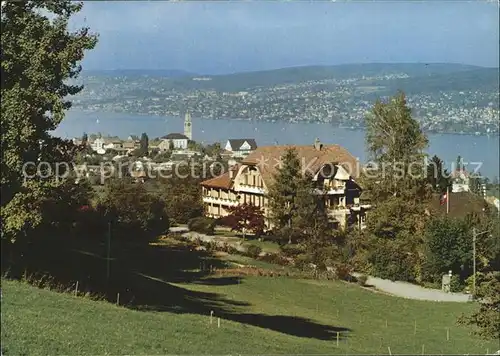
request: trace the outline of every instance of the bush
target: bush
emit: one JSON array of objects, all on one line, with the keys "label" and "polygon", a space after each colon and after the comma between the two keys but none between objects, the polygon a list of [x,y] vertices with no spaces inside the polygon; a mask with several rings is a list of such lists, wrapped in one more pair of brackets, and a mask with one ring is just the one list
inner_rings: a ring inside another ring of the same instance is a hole
[{"label": "bush", "polygon": [[462,292],[465,286],[464,285],[460,279],[461,278],[457,275],[452,275],[450,282],[450,291],[453,293],[457,293]]},{"label": "bush", "polygon": [[349,280],[349,279],[351,275],[351,271],[350,267],[344,264],[340,264],[336,266],[335,271],[336,277],[340,280]]},{"label": "bush", "polygon": [[247,250],[247,255],[250,257],[255,258],[259,257],[259,256],[262,251],[261,247],[254,245],[250,245]]},{"label": "bush", "polygon": [[306,270],[311,262],[309,256],[308,256],[305,254],[301,254],[294,259],[294,266],[299,269],[302,270]]},{"label": "bush", "polygon": [[281,245],[280,248],[281,252],[287,257],[296,257],[304,252],[303,248],[302,248],[298,245]]},{"label": "bush", "polygon": [[214,235],[215,231],[216,222],[213,219],[204,217],[195,217],[197,218],[190,219],[188,223],[188,227],[190,231],[194,231],[200,233],[202,233],[208,235]]},{"label": "bush", "polygon": [[378,243],[370,253],[368,257],[368,260],[373,267],[373,273],[378,277],[385,279],[389,279],[393,281],[400,280],[398,281],[415,282],[415,261],[405,248],[402,243],[398,243],[386,241],[379,239]]},{"label": "bush", "polygon": [[275,253],[270,253],[261,257],[261,260],[268,263],[280,265],[284,266],[289,264],[288,260],[283,256],[279,254]]},{"label": "bush", "polygon": [[356,279],[357,283],[361,286],[366,286],[366,284],[368,277],[365,275],[359,275]]}]

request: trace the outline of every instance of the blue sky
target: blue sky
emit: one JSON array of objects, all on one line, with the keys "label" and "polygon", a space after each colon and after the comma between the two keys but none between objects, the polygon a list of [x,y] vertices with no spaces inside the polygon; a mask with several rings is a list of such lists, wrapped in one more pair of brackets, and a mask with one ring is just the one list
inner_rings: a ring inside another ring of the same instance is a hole
[{"label": "blue sky", "polygon": [[499,61],[499,6],[493,1],[423,1],[363,1],[341,2],[287,1],[175,2],[153,1],[86,1],[82,12],[75,17],[71,26],[77,27],[85,24],[100,35],[100,41],[95,50],[89,52],[83,64],[85,69],[180,69],[203,74],[215,74],[305,65],[324,65],[348,63],[387,62],[448,62],[498,67]]}]

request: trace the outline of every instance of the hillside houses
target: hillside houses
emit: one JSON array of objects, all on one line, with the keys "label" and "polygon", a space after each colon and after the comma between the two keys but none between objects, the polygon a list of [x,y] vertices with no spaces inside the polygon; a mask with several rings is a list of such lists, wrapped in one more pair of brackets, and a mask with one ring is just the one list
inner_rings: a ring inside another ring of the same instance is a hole
[{"label": "hillside houses", "polygon": [[252,152],[257,149],[257,145],[255,139],[245,138],[247,139],[229,139],[224,147],[225,150],[233,156],[231,157],[239,158],[248,156]]}]

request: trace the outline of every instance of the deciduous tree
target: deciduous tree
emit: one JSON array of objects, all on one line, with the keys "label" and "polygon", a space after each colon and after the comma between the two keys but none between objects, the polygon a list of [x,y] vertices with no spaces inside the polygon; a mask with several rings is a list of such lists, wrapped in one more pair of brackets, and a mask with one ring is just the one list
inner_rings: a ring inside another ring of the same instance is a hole
[{"label": "deciduous tree", "polygon": [[240,205],[229,208],[229,215],[223,218],[223,223],[229,227],[234,231],[242,232],[244,236],[247,231],[254,233],[256,236],[260,236],[264,231],[265,227],[265,223],[263,211],[258,207],[251,204],[244,203]]},{"label": "deciduous tree", "polygon": [[72,155],[71,144],[50,135],[49,131],[54,130],[64,117],[65,110],[69,109],[71,105],[67,97],[78,93],[83,87],[70,84],[68,80],[77,77],[81,69],[78,64],[83,58],[85,51],[94,48],[96,41],[96,36],[90,34],[88,28],[83,28],[73,32],[68,31],[68,23],[72,15],[80,11],[82,4],[68,0],[56,0],[52,1],[7,1],[2,3],[1,24],[2,40],[1,63],[1,124],[2,128],[1,145],[2,156],[1,163],[1,186],[2,206],[6,205],[23,187],[23,165],[27,162],[35,162],[39,159],[52,163],[56,160],[70,160]]}]

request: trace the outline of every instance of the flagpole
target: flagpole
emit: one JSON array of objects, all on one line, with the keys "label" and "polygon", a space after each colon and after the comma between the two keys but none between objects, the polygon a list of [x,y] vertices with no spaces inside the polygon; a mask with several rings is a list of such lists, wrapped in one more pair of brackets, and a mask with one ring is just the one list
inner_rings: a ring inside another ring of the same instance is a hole
[{"label": "flagpole", "polygon": [[450,200],[449,191],[449,187],[447,187],[446,196],[446,214],[450,213],[449,212],[449,198]]}]

